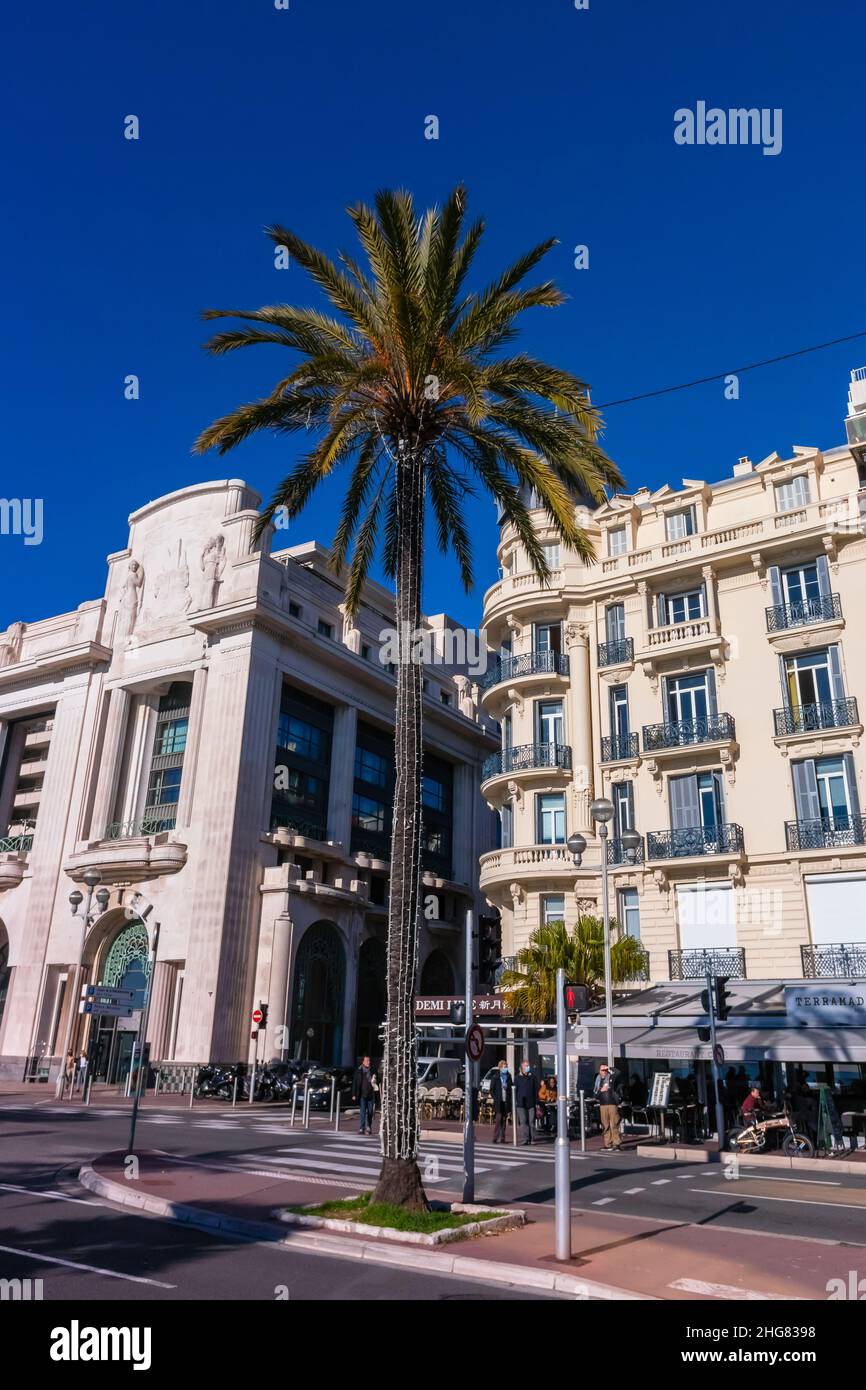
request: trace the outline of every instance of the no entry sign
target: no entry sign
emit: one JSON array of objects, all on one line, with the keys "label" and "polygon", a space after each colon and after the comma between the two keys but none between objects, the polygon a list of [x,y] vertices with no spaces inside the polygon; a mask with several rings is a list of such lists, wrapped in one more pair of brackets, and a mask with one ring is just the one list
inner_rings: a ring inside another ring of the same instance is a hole
[{"label": "no entry sign", "polygon": [[252,1012],[252,1021],[255,1026],[261,1024],[263,1017],[261,1008],[255,1008]]}]

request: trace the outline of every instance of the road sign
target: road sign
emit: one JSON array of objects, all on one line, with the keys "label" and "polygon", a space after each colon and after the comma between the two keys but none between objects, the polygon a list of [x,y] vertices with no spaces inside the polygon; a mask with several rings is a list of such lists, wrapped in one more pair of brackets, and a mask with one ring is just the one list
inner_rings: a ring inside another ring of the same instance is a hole
[{"label": "road sign", "polygon": [[714,1059],[717,1065],[722,1065],[725,1060],[725,1054],[723,1046],[721,1043],[717,1043],[714,1048]]},{"label": "road sign", "polygon": [[261,1008],[256,1007],[252,1013],[252,1023],[257,1026],[262,1023],[263,1016]]},{"label": "road sign", "polygon": [[127,1018],[132,1016],[134,1011],[131,1006],[124,1004],[103,1003],[98,1000],[82,1000],[79,1006],[79,1013],[96,1016],[110,1016],[120,1018]]},{"label": "road sign", "polygon": [[95,984],[90,984],[82,986],[82,998],[90,1000],[96,998],[113,1003],[132,1003],[135,998],[135,991]]},{"label": "road sign", "polygon": [[480,1061],[485,1046],[483,1031],[478,1024],[473,1024],[466,1030],[465,1045],[465,1052],[470,1061],[474,1063]]}]

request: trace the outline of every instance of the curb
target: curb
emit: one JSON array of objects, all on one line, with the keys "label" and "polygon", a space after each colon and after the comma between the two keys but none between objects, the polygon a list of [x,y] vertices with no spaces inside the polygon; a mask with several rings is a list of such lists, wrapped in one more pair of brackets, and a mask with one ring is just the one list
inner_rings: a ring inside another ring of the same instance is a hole
[{"label": "curb", "polygon": [[639,1145],[637,1149],[638,1155],[645,1158],[665,1159],[702,1165],[707,1163],[718,1164],[723,1157],[727,1160],[738,1159],[743,1166],[749,1166],[802,1171],[818,1175],[825,1172],[833,1172],[866,1177],[866,1163],[834,1159],[792,1158],[774,1154],[767,1155],[757,1154],[740,1155],[732,1153],[719,1154],[717,1150],[706,1150],[696,1151],[672,1145],[661,1146]]},{"label": "curb", "polygon": [[192,1226],[212,1233],[217,1231],[245,1240],[284,1246],[310,1253],[361,1260],[436,1274],[451,1274],[493,1285],[508,1285],[528,1290],[564,1293],[581,1300],[660,1301],[653,1295],[637,1293],[562,1272],[544,1270],[522,1265],[501,1263],[425,1248],[422,1254],[411,1248],[385,1247],[369,1241],[352,1240],[330,1233],[296,1231],[287,1236],[276,1223],[256,1222],[132,1191],[127,1184],[118,1183],[97,1173],[92,1164],[84,1164],[79,1171],[79,1180],[86,1189],[114,1203]]}]

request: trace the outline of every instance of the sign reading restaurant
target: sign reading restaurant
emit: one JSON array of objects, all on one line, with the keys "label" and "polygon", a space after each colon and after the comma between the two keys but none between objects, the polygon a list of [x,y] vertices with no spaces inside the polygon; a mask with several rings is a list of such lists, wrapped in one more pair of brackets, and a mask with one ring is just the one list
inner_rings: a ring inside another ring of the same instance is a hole
[{"label": "sign reading restaurant", "polygon": [[785,991],[785,1006],[789,1022],[801,1025],[824,1026],[866,1026],[866,990],[861,983],[846,989],[842,984],[827,987],[805,986],[786,986]]},{"label": "sign reading restaurant", "polygon": [[[452,1004],[464,1002],[464,997],[456,995],[441,996],[416,996],[414,1002],[416,1016],[436,1016],[449,1017]],[[475,995],[473,999],[473,1013],[476,1018],[487,1016],[500,1016],[505,1012],[503,999],[497,995]]]}]

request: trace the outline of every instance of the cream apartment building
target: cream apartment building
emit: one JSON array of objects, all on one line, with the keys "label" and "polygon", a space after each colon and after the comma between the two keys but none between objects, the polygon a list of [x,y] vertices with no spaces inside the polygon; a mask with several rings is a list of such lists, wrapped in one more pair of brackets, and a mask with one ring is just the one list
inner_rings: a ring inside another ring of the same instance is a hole
[{"label": "cream apartment building", "polygon": [[[638,935],[646,953],[646,982],[701,978],[709,961],[715,973],[748,980],[866,975],[866,762],[861,741],[866,700],[866,546],[861,510],[866,463],[866,369],[851,374],[846,443],[826,450],[807,445],[754,462],[742,457],[729,477],[710,485],[701,478],[615,498],[594,510],[578,507],[579,520],[595,538],[598,562],[590,567],[560,550],[541,510],[533,514],[554,574],[548,587],[537,581],[509,524],[501,528],[499,580],[484,596],[484,624],[489,646],[499,654],[485,680],[481,702],[501,726],[501,747],[484,765],[482,792],[501,820],[501,846],[480,858],[480,887],[503,914],[503,951],[512,956],[541,922],[601,910],[600,847],[588,814],[592,796],[608,796],[616,807],[608,853],[612,905],[622,929]],[[627,864],[617,837],[627,827],[642,836],[636,864]],[[580,869],[575,868],[564,841],[576,829],[590,841]]]},{"label": "cream apartment building", "polygon": [[[251,1010],[268,1004],[268,1037],[258,1041],[259,1056],[302,1055],[342,1064],[375,1047],[384,1012],[385,937],[393,763],[394,671],[380,659],[383,635],[393,628],[393,596],[371,581],[359,616],[351,622],[324,550],[314,543],[259,549],[251,538],[260,499],[241,480],[232,479],[189,486],[134,511],[121,547],[108,556],[105,594],[53,618],[12,624],[0,641],[0,833],[0,1074],[12,1079],[56,1073],[72,1009],[76,1054],[91,1035],[76,1011],[80,984],[99,982],[134,990],[134,1016],[98,1024],[97,1074],[115,1080],[127,1069],[147,976],[148,930],[161,923],[149,1036],[152,1058],[191,1062],[245,1059],[251,1052]],[[493,843],[493,819],[479,795],[481,762],[497,744],[471,678],[447,660],[431,664],[425,676],[424,915],[418,978],[422,992],[451,992],[460,979],[465,908],[485,906],[477,893],[477,856]],[[82,942],[82,905],[73,917],[68,894],[83,887],[88,869],[101,875]],[[437,655],[448,657],[451,622],[443,614],[425,620]]]}]

